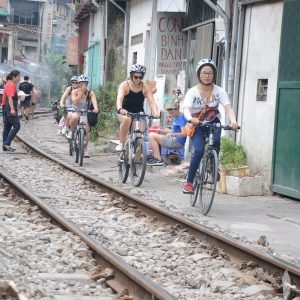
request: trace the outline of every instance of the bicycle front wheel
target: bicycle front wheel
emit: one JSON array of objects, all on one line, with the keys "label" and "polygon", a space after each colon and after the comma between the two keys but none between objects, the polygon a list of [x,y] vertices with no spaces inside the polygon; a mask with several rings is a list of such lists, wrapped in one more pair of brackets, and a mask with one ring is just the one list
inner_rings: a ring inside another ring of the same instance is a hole
[{"label": "bicycle front wheel", "polygon": [[80,128],[79,133],[79,166],[82,166],[83,162],[84,152],[84,144],[86,133],[85,135],[85,130],[84,128]]},{"label": "bicycle front wheel", "polygon": [[137,187],[141,185],[144,179],[146,168],[147,161],[146,160],[146,149],[144,140],[141,138],[137,138],[137,139],[134,145],[134,150],[132,155],[131,172],[131,181],[134,186]]},{"label": "bicycle front wheel", "polygon": [[217,154],[215,150],[212,150],[207,153],[203,159],[203,163],[201,172],[199,196],[200,208],[203,215],[207,215],[210,210],[213,203],[214,198],[216,189],[217,182],[218,164],[218,158]]},{"label": "bicycle front wheel", "polygon": [[122,183],[126,183],[129,173],[129,167],[130,169],[128,155],[129,151],[128,147],[129,143],[127,142],[125,145],[125,147],[121,153],[118,162],[119,175],[119,179]]},{"label": "bicycle front wheel", "polygon": [[78,163],[79,159],[79,149],[80,141],[79,132],[76,128],[76,130],[73,137],[73,142],[75,153],[75,163]]},{"label": "bicycle front wheel", "polygon": [[199,165],[199,168],[197,170],[193,183],[194,193],[190,195],[190,205],[194,207],[198,199],[200,187],[201,173],[203,161],[202,159]]}]

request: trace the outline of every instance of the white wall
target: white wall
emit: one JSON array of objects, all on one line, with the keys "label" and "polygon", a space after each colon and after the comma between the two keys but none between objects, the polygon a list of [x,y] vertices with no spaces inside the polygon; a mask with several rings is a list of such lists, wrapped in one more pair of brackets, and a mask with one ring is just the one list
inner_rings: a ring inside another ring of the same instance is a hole
[{"label": "white wall", "polygon": [[[242,128],[239,138],[245,148],[249,165],[252,171],[263,171],[265,178],[265,190],[269,190],[271,177],[272,159],[273,139],[275,112],[278,67],[281,27],[281,22],[283,6],[280,2],[273,3],[259,4],[261,5],[248,6],[246,11],[245,30],[242,65],[240,94],[239,95],[238,121]],[[268,90],[267,101],[264,102],[256,101],[257,83],[257,79],[268,79]]]},{"label": "white wall", "polygon": [[[151,23],[152,11],[152,0],[146,0],[142,1],[138,0],[132,0],[130,3],[130,15],[129,36],[128,59],[128,66],[131,67],[132,63],[133,52],[137,52],[137,63],[141,64],[145,64],[145,47],[146,31],[151,28],[146,23]],[[131,37],[139,34],[143,32],[143,42],[139,44],[131,46]]]}]

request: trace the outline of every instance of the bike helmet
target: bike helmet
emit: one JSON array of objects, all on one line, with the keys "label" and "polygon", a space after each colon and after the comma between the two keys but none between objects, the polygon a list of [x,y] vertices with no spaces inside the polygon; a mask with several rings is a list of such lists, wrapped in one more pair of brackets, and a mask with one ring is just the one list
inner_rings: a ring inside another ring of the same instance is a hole
[{"label": "bike helmet", "polygon": [[197,75],[198,78],[201,70],[204,66],[208,66],[212,67],[212,68],[214,72],[214,79],[216,78],[217,70],[216,64],[215,63],[212,59],[208,58],[209,59],[201,59],[198,63],[196,67],[196,71]]},{"label": "bike helmet", "polygon": [[88,112],[87,119],[88,119],[88,123],[91,127],[96,126],[98,118],[98,113],[92,112]]},{"label": "bike helmet", "polygon": [[129,72],[132,73],[140,73],[144,74],[146,73],[146,69],[143,65],[137,64],[135,64],[131,66]]},{"label": "bike helmet", "polygon": [[78,76],[72,76],[70,80],[71,82],[74,81],[78,81]]},{"label": "bike helmet", "polygon": [[82,75],[78,76],[78,82],[89,82],[89,78],[85,75]]}]

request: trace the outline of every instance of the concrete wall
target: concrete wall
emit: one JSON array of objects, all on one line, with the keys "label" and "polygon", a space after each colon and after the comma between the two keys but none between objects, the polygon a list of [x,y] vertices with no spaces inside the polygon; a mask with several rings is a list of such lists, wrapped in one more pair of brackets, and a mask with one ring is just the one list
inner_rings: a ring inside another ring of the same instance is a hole
[{"label": "concrete wall", "polygon": [[[276,98],[278,66],[280,44],[281,24],[283,6],[281,2],[270,3],[249,6],[247,7],[246,14],[242,66],[238,113],[238,121],[242,128],[241,132],[238,139],[243,145],[247,154],[248,164],[253,172],[262,172],[264,176],[264,188],[268,192],[271,178],[273,140]],[[268,79],[268,88],[267,101],[256,101],[257,87],[257,83],[258,79]]]}]

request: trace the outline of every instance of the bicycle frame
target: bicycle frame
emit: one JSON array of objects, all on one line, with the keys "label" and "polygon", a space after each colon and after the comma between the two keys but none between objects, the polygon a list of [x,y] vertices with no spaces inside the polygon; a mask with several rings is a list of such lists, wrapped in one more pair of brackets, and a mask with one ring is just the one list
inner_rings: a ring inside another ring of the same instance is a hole
[{"label": "bicycle frame", "polygon": [[143,133],[140,129],[140,124],[142,116],[143,117],[148,117],[148,115],[144,114],[137,113],[136,114],[132,114],[128,115],[131,116],[131,122],[129,132],[126,143],[124,144],[128,143],[128,159],[129,165],[132,165],[132,160],[136,138],[139,137],[144,138],[144,134]]}]

